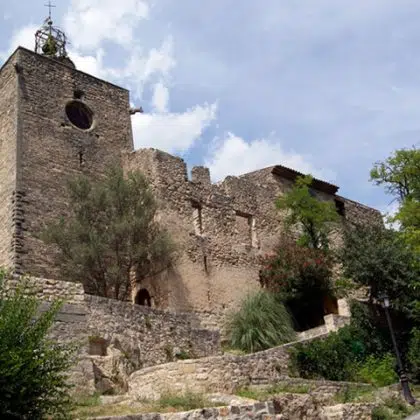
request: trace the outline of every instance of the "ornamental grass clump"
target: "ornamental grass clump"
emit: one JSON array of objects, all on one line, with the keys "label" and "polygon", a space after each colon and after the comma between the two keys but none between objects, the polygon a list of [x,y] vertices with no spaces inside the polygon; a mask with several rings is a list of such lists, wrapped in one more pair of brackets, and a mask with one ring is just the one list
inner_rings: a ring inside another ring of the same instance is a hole
[{"label": "ornamental grass clump", "polygon": [[275,294],[265,291],[260,291],[255,294],[247,296],[243,301],[238,311],[232,314],[229,319],[227,328],[231,347],[250,353],[263,350],[277,346],[294,340],[295,336],[290,316],[287,310],[279,298]]}]

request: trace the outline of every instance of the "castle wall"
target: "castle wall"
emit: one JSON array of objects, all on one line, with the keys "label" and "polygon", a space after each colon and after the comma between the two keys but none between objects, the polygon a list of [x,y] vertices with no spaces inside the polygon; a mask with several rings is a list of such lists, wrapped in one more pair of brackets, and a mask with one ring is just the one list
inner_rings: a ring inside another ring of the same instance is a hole
[{"label": "castle wall", "polygon": [[[16,268],[18,272],[27,272],[33,275],[59,279],[58,270],[54,261],[55,249],[47,246],[40,240],[40,235],[50,221],[56,221],[70,212],[66,190],[67,180],[77,174],[84,173],[93,177],[100,176],[106,166],[114,162],[119,162],[122,151],[133,150],[128,91],[85,74],[51,59],[20,48],[14,53],[21,70],[19,89],[20,95],[19,106],[21,117],[21,133],[18,140],[21,148],[18,165],[18,191],[24,195],[24,235],[23,239],[24,247],[20,255],[21,262]],[[93,128],[83,130],[75,127],[66,115],[65,108],[69,101],[76,100],[87,105],[93,112]]]},{"label": "castle wall", "polygon": [[[72,341],[80,345],[79,356],[115,356],[120,353],[129,359],[132,370],[176,360],[179,354],[183,357],[194,358],[220,354],[220,332],[203,327],[200,322],[200,314],[176,312],[161,310],[86,294],[81,284],[77,283],[32,277],[26,279],[25,293],[39,299],[43,310],[49,308],[48,303],[59,299],[64,301],[50,335],[59,341]],[[7,288],[15,289],[21,280],[17,277],[8,280]],[[101,354],[93,349],[99,345]]]},{"label": "castle wall", "polygon": [[[160,203],[161,221],[170,231],[177,244],[179,256],[174,267],[167,272],[153,279],[146,279],[144,284],[151,289],[156,305],[179,310],[210,311],[219,312],[235,306],[246,293],[258,289],[258,268],[256,262],[258,248],[252,246],[251,235],[251,228],[248,224],[247,208],[236,208],[236,204],[221,187],[209,184],[205,176],[199,180],[195,177],[195,182],[188,181],[186,166],[182,159],[154,149],[143,149],[128,155],[125,169],[141,169],[150,180]],[[237,220],[245,217],[246,221]]]},{"label": "castle wall", "polygon": [[[179,256],[174,266],[166,272],[151,279],[143,279],[138,287],[147,287],[157,307],[197,311],[203,314],[203,323],[207,313],[210,325],[215,321],[209,314],[213,313],[220,314],[236,307],[247,293],[258,290],[259,257],[271,251],[282,234],[285,213],[276,209],[275,200],[293,186],[294,181],[274,174],[272,167],[237,177],[230,176],[218,184],[211,184],[208,169],[194,166],[190,182],[185,163],[182,159],[154,149],[142,149],[128,154],[124,164],[127,170],[139,169],[148,177],[160,203],[160,221],[168,228],[177,244]],[[321,190],[314,191],[320,199],[334,203],[338,198],[344,203],[345,215],[341,217],[336,230],[331,236],[333,245],[338,246],[341,240],[340,230],[346,221],[369,220],[380,221],[380,215],[377,211]]]},{"label": "castle wall", "polygon": [[15,60],[9,59],[0,71],[0,181],[0,257],[0,266],[11,267],[14,261],[13,254],[13,250],[16,245],[13,238],[14,230],[13,215],[14,217],[14,197],[16,186],[16,141],[18,126],[18,101],[17,80],[18,76],[13,65]]}]

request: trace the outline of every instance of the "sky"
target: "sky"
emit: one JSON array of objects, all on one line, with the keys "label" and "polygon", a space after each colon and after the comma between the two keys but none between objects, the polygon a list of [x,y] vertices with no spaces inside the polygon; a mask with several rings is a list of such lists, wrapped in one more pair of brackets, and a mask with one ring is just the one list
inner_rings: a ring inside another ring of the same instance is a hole
[{"label": "sky", "polygon": [[[338,185],[340,194],[383,211],[391,210],[391,198],[369,181],[369,172],[375,161],[386,159],[395,149],[420,145],[420,2],[416,0],[240,0],[117,0],[56,0],[52,12],[54,23],[66,32],[70,42],[68,52],[78,69],[130,89],[131,105],[142,106],[145,112],[132,117],[135,148],[154,147],[182,157],[190,168],[195,165],[209,166],[214,181],[276,164],[285,165]],[[0,65],[18,45],[34,49],[34,33],[49,13],[44,0],[0,0]]]}]

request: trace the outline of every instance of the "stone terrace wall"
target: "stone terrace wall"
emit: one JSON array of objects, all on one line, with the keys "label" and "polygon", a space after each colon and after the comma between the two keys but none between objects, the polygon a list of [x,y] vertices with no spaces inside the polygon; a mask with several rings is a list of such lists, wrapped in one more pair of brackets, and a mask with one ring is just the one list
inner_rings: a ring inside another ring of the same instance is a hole
[{"label": "stone terrace wall", "polygon": [[92,418],[92,420],[185,420],[198,420],[205,419],[209,420],[226,419],[245,419],[266,420],[283,419],[296,420],[300,419],[323,420],[370,420],[372,411],[376,404],[362,403],[342,404],[324,409],[318,405],[310,397],[292,394],[288,394],[283,397],[277,398],[273,401],[261,402],[253,404],[225,406],[227,407],[205,408],[186,412],[172,413],[150,413],[105,417],[100,417]]},{"label": "stone terrace wall", "polygon": [[92,418],[92,420],[172,420],[201,419],[214,420],[223,418],[228,419],[252,418],[256,420],[268,420],[276,418],[274,415],[274,404],[270,401],[268,402],[264,402],[252,404],[209,408],[205,408],[186,412],[170,413],[151,413],[117,416]]},{"label": "stone terrace wall", "polygon": [[[203,357],[220,353],[220,336],[218,331],[211,331],[203,329],[194,328],[191,322],[191,315],[158,310],[151,308],[94,296],[86,295],[85,302],[87,313],[87,328],[91,337],[104,339],[108,345],[113,345],[128,354],[132,355],[131,360],[135,362],[136,368],[151,366],[174,360],[177,353],[184,353],[184,356],[197,357]],[[137,360],[132,360],[134,355]]]},{"label": "stone terrace wall", "polygon": [[[223,392],[232,393],[235,389],[253,384],[272,383],[289,376],[289,354],[288,349],[296,344],[295,342],[264,351],[243,356],[226,355],[210,357],[194,360],[186,360],[143,369],[133,373],[129,379],[129,394],[134,397],[156,399],[168,391],[181,393],[191,390],[198,392]],[[316,337],[319,339],[327,335]]]},{"label": "stone terrace wall", "polygon": [[[46,301],[51,301],[57,299],[63,300],[68,304],[79,304],[84,303],[85,295],[82,283],[71,282],[33,277],[28,277],[24,279],[26,286],[26,290],[29,294],[34,295],[39,299]],[[21,281],[19,276],[14,276],[12,279],[8,280],[9,287],[15,287],[22,282]]]},{"label": "stone terrace wall", "polygon": [[[137,368],[144,367],[167,362],[175,359],[177,353],[192,357],[202,357],[220,354],[220,333],[216,330],[210,330],[201,327],[201,314],[197,316],[193,313],[179,313],[171,312],[85,294],[81,284],[33,277],[26,278],[27,292],[46,302],[61,298],[65,303],[58,316],[53,335],[61,339],[74,339],[86,343],[81,353],[87,353],[89,349],[88,340],[103,338],[106,346],[112,345],[119,348],[129,355],[131,360],[136,360]],[[19,277],[15,276],[8,281],[8,287],[13,288],[19,284]]]}]

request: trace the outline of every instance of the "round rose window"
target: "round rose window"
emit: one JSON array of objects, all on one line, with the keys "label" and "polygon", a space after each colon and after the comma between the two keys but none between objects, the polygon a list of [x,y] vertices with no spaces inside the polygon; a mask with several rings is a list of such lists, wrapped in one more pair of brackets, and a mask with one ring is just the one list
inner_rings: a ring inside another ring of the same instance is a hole
[{"label": "round rose window", "polygon": [[91,128],[93,123],[93,113],[87,105],[80,101],[71,101],[66,105],[65,110],[67,116],[71,123],[78,128],[83,130],[87,130]]}]

